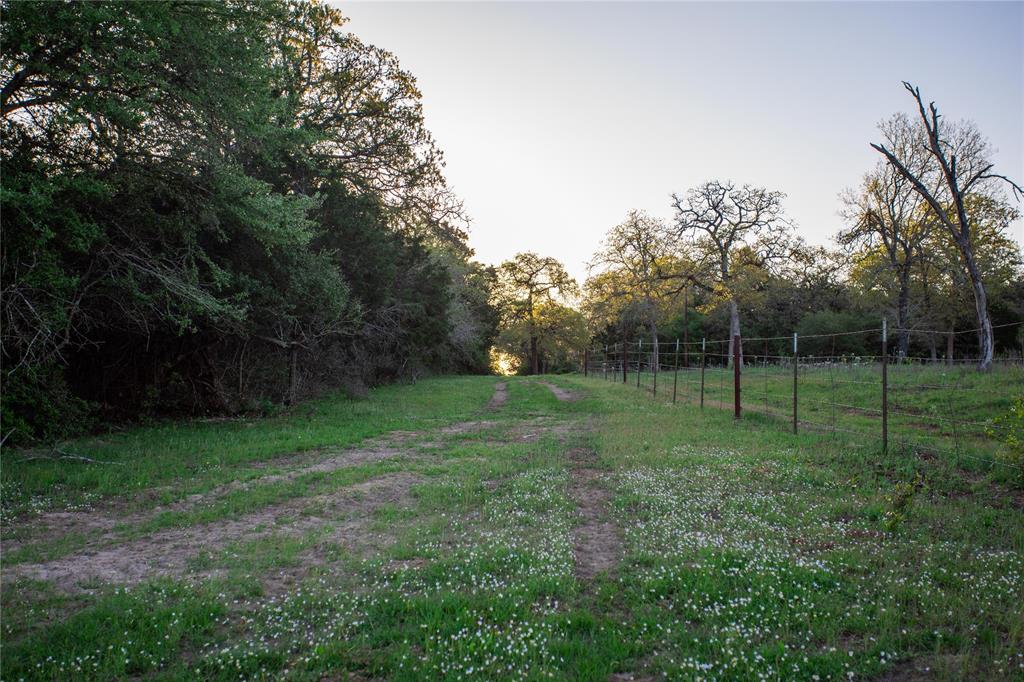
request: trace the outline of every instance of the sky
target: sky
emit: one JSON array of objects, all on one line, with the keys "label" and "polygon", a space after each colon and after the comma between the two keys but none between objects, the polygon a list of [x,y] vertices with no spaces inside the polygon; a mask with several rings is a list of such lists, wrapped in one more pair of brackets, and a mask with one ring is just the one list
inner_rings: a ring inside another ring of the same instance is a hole
[{"label": "sky", "polygon": [[[1024,2],[637,3],[573,2],[334,2],[351,20],[348,28],[366,42],[389,49],[418,80],[427,124],[445,155],[447,179],[472,218],[470,242],[479,261],[496,264],[525,249],[559,259],[582,283],[591,257],[607,230],[624,220],[629,209],[640,209],[668,221],[672,219],[671,196],[713,178],[785,191],[784,209],[800,235],[813,244],[827,244],[841,227],[839,192],[858,183],[880,158],[868,143],[880,140],[876,124],[898,111],[913,112],[914,102],[900,82],[909,79],[951,120],[972,119],[995,147],[996,170],[1024,182]],[[1011,225],[1014,236],[1024,245],[1024,221]]]}]

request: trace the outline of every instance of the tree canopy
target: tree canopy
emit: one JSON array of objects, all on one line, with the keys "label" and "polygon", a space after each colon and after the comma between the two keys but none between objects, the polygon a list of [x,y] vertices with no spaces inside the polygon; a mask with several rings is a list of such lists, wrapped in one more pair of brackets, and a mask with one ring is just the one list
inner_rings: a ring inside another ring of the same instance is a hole
[{"label": "tree canopy", "polygon": [[469,260],[464,218],[442,175],[443,159],[423,121],[420,92],[393,55],[347,33],[341,12],[320,2],[2,3],[2,150],[4,430],[22,438],[51,437],[91,416],[136,414],[148,410],[197,412],[251,409],[266,400],[292,400],[334,384],[358,387],[391,378],[438,370],[484,370],[496,320],[487,303],[492,277]]}]

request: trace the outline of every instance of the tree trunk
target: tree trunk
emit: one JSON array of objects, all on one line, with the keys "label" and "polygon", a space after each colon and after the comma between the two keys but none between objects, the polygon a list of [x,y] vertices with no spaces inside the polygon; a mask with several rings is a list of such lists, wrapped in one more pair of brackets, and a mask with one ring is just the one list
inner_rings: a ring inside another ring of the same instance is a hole
[{"label": "tree trunk", "polygon": [[971,283],[974,295],[978,330],[979,353],[978,364],[978,369],[984,371],[990,369],[993,358],[994,350],[993,330],[987,304],[987,294],[974,256],[972,247],[966,239],[958,240],[960,248]]},{"label": "tree trunk", "polygon": [[907,330],[909,311],[909,272],[905,271],[900,274],[899,288],[896,315],[896,323],[898,331],[898,349],[901,359],[907,357],[909,352],[909,343],[910,333],[908,328]]},{"label": "tree trunk", "polygon": [[249,342],[247,339],[243,344],[240,350],[238,364],[237,391],[239,403],[244,407],[246,403],[245,396],[244,365],[245,354],[248,347]]},{"label": "tree trunk", "polygon": [[[730,316],[730,330],[728,350],[728,356],[727,363],[730,368],[733,362],[734,352],[733,346],[735,337],[740,336],[740,324],[739,320],[738,307],[735,300],[730,300],[729,304]],[[742,342],[739,349],[739,359],[740,367],[744,366]]]},{"label": "tree trunk", "polygon": [[930,359],[933,364],[937,361],[937,339],[935,334],[929,333],[927,335],[930,355]]},{"label": "tree trunk", "polygon": [[948,366],[953,366],[954,362],[954,354],[955,332],[954,326],[951,325],[947,338],[947,348],[946,352],[947,362]]},{"label": "tree trunk", "polygon": [[538,351],[538,340],[536,336],[531,336],[530,343],[530,374],[535,375],[539,374]]},{"label": "tree trunk", "polygon": [[289,347],[289,385],[288,404],[293,405],[297,403],[298,385],[298,347],[294,344]]},{"label": "tree trunk", "polygon": [[[688,286],[684,290],[683,332],[683,367],[688,369],[688,306],[689,308]],[[678,365],[678,347],[677,352],[676,365]]]}]

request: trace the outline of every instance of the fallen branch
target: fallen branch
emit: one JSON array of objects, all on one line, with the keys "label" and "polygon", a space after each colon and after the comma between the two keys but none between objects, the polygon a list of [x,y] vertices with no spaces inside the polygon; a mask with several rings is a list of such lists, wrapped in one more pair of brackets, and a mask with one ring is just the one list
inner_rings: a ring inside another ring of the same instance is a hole
[{"label": "fallen branch", "polygon": [[125,462],[120,462],[101,460],[91,458],[74,453],[69,453],[58,449],[53,452],[60,454],[59,456],[47,455],[38,455],[29,457],[21,458],[17,461],[21,463],[38,460],[49,460],[53,461],[60,460],[65,460],[80,461],[86,463],[124,466]]}]

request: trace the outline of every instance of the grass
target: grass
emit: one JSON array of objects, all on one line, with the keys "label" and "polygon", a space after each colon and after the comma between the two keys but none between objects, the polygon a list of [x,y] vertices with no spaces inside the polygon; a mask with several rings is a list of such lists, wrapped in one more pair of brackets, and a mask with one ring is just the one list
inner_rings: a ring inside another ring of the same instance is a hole
[{"label": "grass", "polygon": [[[508,403],[498,411],[484,411],[495,378],[444,379],[382,390],[362,405],[336,398],[305,408],[319,414],[316,449],[334,449],[392,429],[420,431],[398,459],[264,485],[242,463],[275,462],[261,473],[288,471],[293,462],[279,457],[309,432],[299,413],[253,425],[280,445],[261,449],[237,423],[160,426],[198,443],[198,432],[233,453],[206,470],[200,483],[174,473],[175,462],[215,461],[191,451],[176,438],[164,444],[152,429],[119,434],[124,452],[108,441],[102,455],[125,462],[151,444],[167,461],[142,466],[132,494],[144,499],[158,486],[170,500],[240,478],[254,487],[214,496],[202,510],[92,541],[115,547],[163,528],[209,524],[289,501],[306,502],[324,523],[295,534],[285,522],[271,532],[197,550],[184,573],[131,585],[87,583],[69,595],[46,581],[4,577],[1,674],[4,679],[317,679],[355,677],[394,679],[607,679],[615,673],[697,680],[930,678],[945,679],[1024,679],[1024,528],[1019,491],[951,463],[894,448],[886,456],[870,443],[836,434],[788,433],[766,415],[751,413],[738,424],[724,411],[669,404],[617,383],[571,376],[550,378],[580,398],[565,404],[534,380],[510,379]],[[579,542],[578,453],[585,453],[595,474],[590,492],[607,494],[606,516],[622,547],[614,569],[586,579],[575,568],[587,546]],[[362,511],[320,510],[316,497],[401,469],[415,478],[406,495]],[[77,468],[65,481],[69,494],[50,497],[50,508],[76,504],[76,493],[103,490]],[[32,516],[25,511],[13,521],[22,528],[22,552],[55,541],[33,535]],[[370,547],[355,546],[343,532],[356,522]],[[22,470],[3,473],[20,486],[37,479]],[[437,425],[474,420],[474,429],[438,431]]]},{"label": "grass", "polygon": [[[894,364],[888,367],[888,428],[891,447],[915,448],[926,456],[941,457],[966,470],[984,473],[993,471],[997,480],[1019,484],[1024,480],[1024,471],[1002,459],[1005,427],[993,423],[994,418],[1008,414],[1015,398],[1024,394],[1024,365],[999,364],[989,373],[980,373],[970,366]],[[826,431],[843,431],[852,440],[865,439],[881,446],[881,366],[876,363],[845,362],[813,363],[804,360],[800,368],[797,392],[798,419],[804,428]],[[748,412],[776,416],[779,428],[788,428],[793,416],[793,368],[760,362],[755,357],[741,372],[742,408]],[[706,368],[704,380],[705,404],[710,407],[733,410],[733,369],[718,366]],[[701,383],[699,366],[680,371],[677,380],[671,368],[658,374],[658,393],[670,397],[675,380],[678,400],[699,404]],[[645,371],[641,376],[640,387],[651,393],[656,385],[653,374]],[[628,375],[626,384],[636,386],[636,371]]]},{"label": "grass", "polygon": [[325,448],[342,448],[390,431],[416,429],[448,423],[464,417],[489,399],[495,380],[490,378],[424,379],[412,385],[392,385],[372,391],[368,400],[352,400],[340,394],[302,405],[276,417],[163,423],[107,433],[63,444],[61,450],[112,464],[92,465],[68,459],[30,459],[34,453],[5,451],[0,476],[3,517],[56,508],[86,507],[115,498],[123,502],[126,497],[142,506],[168,503],[191,494],[202,493],[227,482],[264,473],[251,469],[252,462],[264,462],[278,456]]}]

